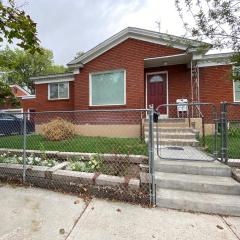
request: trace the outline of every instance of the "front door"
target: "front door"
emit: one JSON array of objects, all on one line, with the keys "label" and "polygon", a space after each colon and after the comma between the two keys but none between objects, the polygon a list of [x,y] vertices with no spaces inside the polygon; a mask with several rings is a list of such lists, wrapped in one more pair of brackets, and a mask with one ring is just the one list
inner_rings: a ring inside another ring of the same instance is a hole
[{"label": "front door", "polygon": [[[154,108],[156,108],[160,105],[165,104],[167,104],[167,74],[165,73],[156,73],[152,74],[148,74],[147,77],[147,105],[153,104]],[[162,107],[158,110],[163,114],[167,114],[167,109],[166,107]]]}]

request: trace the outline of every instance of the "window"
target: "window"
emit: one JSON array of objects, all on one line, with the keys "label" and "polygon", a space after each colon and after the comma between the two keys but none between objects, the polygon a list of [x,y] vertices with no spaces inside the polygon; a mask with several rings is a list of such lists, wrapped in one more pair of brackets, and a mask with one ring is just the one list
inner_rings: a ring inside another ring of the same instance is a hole
[{"label": "window", "polygon": [[48,86],[48,98],[49,100],[64,99],[68,99],[69,97],[69,82],[62,82],[60,83],[50,83]]},{"label": "window", "polygon": [[112,105],[122,105],[126,104],[126,74],[125,70],[118,70],[116,71],[97,73],[90,74],[90,104],[91,106]]},{"label": "window", "polygon": [[234,83],[234,101],[236,102],[240,102],[240,81],[234,81],[233,85]]}]

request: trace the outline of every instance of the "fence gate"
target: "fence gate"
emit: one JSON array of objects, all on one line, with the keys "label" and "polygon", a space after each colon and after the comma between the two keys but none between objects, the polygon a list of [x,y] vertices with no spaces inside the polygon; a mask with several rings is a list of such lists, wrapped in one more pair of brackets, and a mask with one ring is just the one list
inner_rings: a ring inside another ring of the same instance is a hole
[{"label": "fence gate", "polygon": [[219,121],[215,105],[210,103],[180,103],[176,104],[165,104],[157,107],[156,111],[160,118],[154,124],[154,140],[157,151],[157,156],[162,159],[175,160],[183,160],[206,161],[213,161],[217,159],[220,141],[220,136],[218,135],[219,127]]}]

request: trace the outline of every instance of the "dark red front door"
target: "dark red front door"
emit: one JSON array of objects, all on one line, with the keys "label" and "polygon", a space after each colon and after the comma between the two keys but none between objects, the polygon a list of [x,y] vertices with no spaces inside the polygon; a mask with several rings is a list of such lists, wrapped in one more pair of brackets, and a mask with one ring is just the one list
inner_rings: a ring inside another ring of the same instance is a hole
[{"label": "dark red front door", "polygon": [[[168,103],[167,102],[167,78],[166,73],[158,73],[154,74],[151,74],[147,75],[147,102],[148,106],[151,104],[153,104],[154,108],[156,108],[160,105]],[[159,109],[162,114],[166,114],[167,113],[166,108],[167,107],[162,107]]]}]

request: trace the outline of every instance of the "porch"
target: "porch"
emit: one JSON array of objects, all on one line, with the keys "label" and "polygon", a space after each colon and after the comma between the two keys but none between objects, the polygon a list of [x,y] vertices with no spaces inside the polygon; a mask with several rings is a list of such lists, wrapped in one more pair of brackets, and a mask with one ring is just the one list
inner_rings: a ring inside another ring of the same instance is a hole
[{"label": "porch", "polygon": [[[176,103],[178,99],[185,99],[189,102],[199,102],[199,72],[198,67],[196,61],[194,61],[192,53],[186,53],[182,54],[144,59],[145,85],[145,101],[146,107],[153,105],[155,109],[159,106],[165,104]],[[168,108],[163,108],[159,110],[161,114],[168,116],[169,114]]]}]

